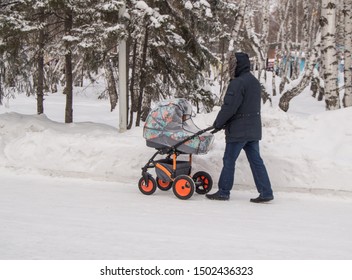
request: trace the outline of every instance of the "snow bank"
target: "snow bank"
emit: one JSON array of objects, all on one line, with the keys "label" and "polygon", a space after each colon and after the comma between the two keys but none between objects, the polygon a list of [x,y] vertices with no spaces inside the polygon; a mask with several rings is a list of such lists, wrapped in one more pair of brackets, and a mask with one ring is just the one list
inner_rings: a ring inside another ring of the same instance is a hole
[{"label": "snow bank", "polygon": [[0,116],[0,165],[4,167],[18,168],[42,172],[55,175],[112,179],[113,180],[125,180],[136,177],[140,168],[140,161],[142,157],[144,143],[141,137],[141,129],[136,129],[131,133],[119,134],[114,127],[102,124],[89,123],[65,124],[51,121],[46,116],[28,115],[23,115],[16,113],[6,113]]},{"label": "snow bank", "polygon": [[[134,185],[138,182],[142,167],[153,154],[155,150],[146,147],[142,134],[142,128],[135,128],[123,134],[119,133],[116,128],[110,125],[88,122],[65,124],[52,121],[45,116],[27,115],[10,112],[0,115],[0,167],[19,169],[28,172],[38,172],[52,175],[63,176],[84,177],[123,182]],[[264,106],[263,111],[263,139],[261,143],[261,152],[268,169],[274,190],[283,190],[326,191],[334,190],[352,192],[352,145],[352,108],[329,112],[323,112],[310,115],[284,113],[278,109]],[[194,156],[193,171],[204,170],[211,174],[216,185],[221,168],[224,145],[224,135],[221,131],[215,135],[215,140],[210,152],[206,155]],[[242,153],[237,164],[235,180],[236,184],[235,188],[246,188],[254,185],[251,173],[244,153]],[[201,129],[210,126],[215,118],[219,108],[216,108],[211,114],[199,114],[194,120]]]}]

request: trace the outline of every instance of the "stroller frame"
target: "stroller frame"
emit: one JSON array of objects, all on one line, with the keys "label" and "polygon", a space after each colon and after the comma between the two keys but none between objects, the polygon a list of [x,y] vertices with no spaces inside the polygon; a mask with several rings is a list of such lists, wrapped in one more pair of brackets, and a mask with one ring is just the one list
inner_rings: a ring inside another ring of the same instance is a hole
[{"label": "stroller frame", "polygon": [[[165,146],[156,148],[157,150],[142,169],[142,176],[139,182],[139,188],[142,193],[146,195],[150,195],[154,193],[158,187],[161,190],[166,191],[172,188],[175,195],[180,199],[187,199],[191,197],[195,191],[199,194],[203,194],[207,193],[211,190],[213,182],[211,177],[207,172],[201,171],[197,172],[191,178],[192,160],[192,154],[189,154],[189,158],[188,161],[179,161],[178,156],[184,153],[176,149],[188,141],[208,131],[212,130],[212,134],[216,132],[212,126],[205,129],[201,130],[170,147]],[[157,174],[156,181],[148,171],[150,168],[155,168]],[[159,155],[166,155],[166,158],[158,160],[154,160]]]}]

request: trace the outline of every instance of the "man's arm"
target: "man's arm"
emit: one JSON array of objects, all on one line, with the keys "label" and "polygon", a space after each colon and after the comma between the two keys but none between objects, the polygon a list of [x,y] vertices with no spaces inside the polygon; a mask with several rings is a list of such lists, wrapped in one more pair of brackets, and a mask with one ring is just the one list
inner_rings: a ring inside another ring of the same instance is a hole
[{"label": "man's arm", "polygon": [[235,78],[237,79],[232,80],[229,85],[226,92],[223,105],[222,104],[221,109],[218,114],[213,126],[217,129],[223,129],[224,127],[231,118],[235,115],[243,100],[243,89],[241,81],[239,78]]}]

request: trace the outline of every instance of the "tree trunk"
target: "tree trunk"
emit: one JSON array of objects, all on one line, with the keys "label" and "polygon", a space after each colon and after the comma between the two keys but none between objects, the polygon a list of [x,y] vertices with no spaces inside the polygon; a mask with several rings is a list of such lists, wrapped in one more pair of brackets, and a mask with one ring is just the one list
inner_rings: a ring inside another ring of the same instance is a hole
[{"label": "tree trunk", "polygon": [[275,96],[277,95],[276,90],[276,73],[275,66],[272,72],[272,95]]},{"label": "tree trunk", "polygon": [[148,24],[145,28],[145,33],[143,47],[142,56],[142,60],[140,70],[139,92],[138,101],[137,113],[136,120],[136,127],[140,126],[140,122],[142,113],[142,108],[143,96],[145,84],[145,80],[146,70],[145,71],[146,63],[147,50],[148,46],[149,29]]},{"label": "tree trunk", "polygon": [[3,73],[1,65],[0,68],[0,105],[4,104],[3,103],[3,101],[2,101],[4,96],[3,85],[2,87]]},{"label": "tree trunk", "polygon": [[130,114],[129,123],[127,127],[127,129],[131,129],[133,122],[133,118],[134,112],[137,112],[137,104],[135,103],[139,102],[135,100],[134,87],[135,80],[135,76],[137,57],[137,47],[138,43],[136,39],[134,42],[133,48],[132,63],[132,67],[131,71],[132,71],[131,75],[130,88],[130,97],[131,103]]},{"label": "tree trunk", "polygon": [[343,99],[343,106],[348,107],[352,106],[352,49],[352,0],[344,0],[344,11],[345,21],[344,28],[345,37],[344,64],[344,85],[345,91]]},{"label": "tree trunk", "polygon": [[295,44],[294,48],[295,52],[292,75],[292,78],[293,80],[297,79],[300,73],[300,68],[301,52],[302,54],[301,48],[299,42],[299,35],[300,25],[299,20],[300,8],[301,0],[296,0],[295,7]]},{"label": "tree trunk", "polygon": [[280,99],[279,103],[279,107],[284,111],[288,111],[289,107],[289,103],[291,99],[298,95],[302,92],[312,79],[314,69],[317,59],[319,55],[318,48],[320,45],[320,33],[316,37],[316,42],[313,49],[309,50],[308,43],[309,38],[308,27],[309,18],[308,5],[305,0],[303,3],[304,14],[303,27],[303,34],[304,38],[302,40],[302,47],[304,51],[305,55],[305,65],[304,74],[301,80],[297,86],[283,93]]},{"label": "tree trunk", "polygon": [[311,83],[310,90],[312,91],[312,95],[315,99],[316,98],[319,88],[319,78],[317,77],[313,77],[311,81]]},{"label": "tree trunk", "polygon": [[227,83],[228,82],[227,79],[224,78],[229,76],[226,74],[225,73],[225,60],[226,62],[225,53],[225,38],[222,37],[220,40],[220,50],[219,52],[221,53],[220,78],[219,87],[220,91],[220,95],[219,102],[221,102],[223,97],[223,94],[225,94],[225,88],[224,90],[225,84],[225,79]]},{"label": "tree trunk", "polygon": [[[72,123],[73,121],[73,84],[72,61],[72,54],[71,47],[69,42],[65,42],[66,51],[65,58],[65,77],[66,83],[65,87],[64,92],[66,95],[65,122],[66,123]],[[73,21],[73,17],[72,10],[68,9],[67,8],[65,15],[64,28],[65,26],[65,33],[66,35],[70,35],[72,29]]]},{"label": "tree trunk", "polygon": [[149,94],[146,94],[144,100],[143,105],[142,103],[141,113],[141,117],[140,117],[142,121],[145,121],[150,111],[151,104],[152,98],[153,97]]},{"label": "tree trunk", "polygon": [[105,61],[105,70],[108,87],[107,88],[110,101],[111,111],[111,112],[115,109],[118,99],[117,91],[116,86],[116,82],[113,71],[113,66],[112,68],[111,62],[109,57],[107,57]]},{"label": "tree trunk", "polygon": [[305,70],[304,74],[301,80],[297,86],[283,93],[281,97],[279,102],[279,106],[283,111],[287,112],[289,108],[289,104],[292,98],[293,98],[301,93],[308,85],[311,80],[312,74],[319,54],[320,40],[320,35],[317,35],[316,43],[313,50],[309,53],[305,51],[306,55],[306,59],[309,61],[306,61]]},{"label": "tree trunk", "polygon": [[286,63],[283,65],[282,70],[281,81],[279,86],[280,94],[282,94],[284,90],[285,86],[285,84],[289,83],[289,77],[291,77],[291,72],[289,76],[289,73],[289,72],[291,68],[291,52],[292,46],[291,29],[293,17],[293,5],[292,1],[288,1],[287,5],[288,5],[287,9],[288,9],[286,26],[285,27],[285,34],[282,38],[282,41],[285,42],[284,48],[286,60]]},{"label": "tree trunk", "polygon": [[44,26],[43,28],[45,18],[44,17],[44,10],[42,9],[41,8],[39,17],[40,19],[40,23],[42,26],[39,31],[38,42],[38,48],[39,46],[37,62],[38,70],[37,68],[38,73],[37,88],[37,114],[43,114],[44,112],[44,105],[43,107],[44,99],[44,35],[45,37],[44,30]]},{"label": "tree trunk", "polygon": [[322,0],[322,13],[320,21],[320,24],[322,28],[322,39],[324,42],[324,47],[322,48],[322,52],[324,63],[324,74],[323,74],[325,89],[325,95],[326,109],[331,110],[340,109],[340,102],[338,84],[338,62],[336,48],[336,42],[335,38],[336,30],[336,5],[330,0]]},{"label": "tree trunk", "polygon": [[[241,0],[238,11],[233,28],[232,28],[228,51],[232,51],[236,50],[238,42],[235,40],[239,37],[238,35],[239,33],[244,20],[244,17],[247,6],[247,0]],[[225,56],[224,58],[221,71],[223,75],[227,78],[222,78],[221,81],[221,88],[220,86],[221,93],[219,101],[223,100],[223,98],[226,92],[228,82],[229,83],[230,78],[228,74],[228,56]]]},{"label": "tree trunk", "polygon": [[[285,23],[287,18],[288,18],[288,14],[291,3],[292,0],[287,0],[286,3],[283,3],[284,6],[282,7],[285,7],[285,11],[286,12],[282,13],[282,9],[280,9],[280,23],[279,30],[277,34],[277,42],[280,42],[280,37],[281,39],[282,44],[281,46],[283,51],[283,45],[284,43],[282,39],[283,39],[283,33],[287,32],[286,31]],[[279,3],[281,4],[282,2],[280,1]]]},{"label": "tree trunk", "polygon": [[263,81],[262,76],[262,71],[265,67],[265,58],[261,44],[260,40],[254,32],[252,24],[250,20],[250,17],[246,17],[244,20],[247,34],[252,43],[252,47],[255,53],[258,60],[258,80],[260,81],[262,92],[261,91],[262,99],[264,104],[268,101],[272,103],[270,95],[267,93],[265,85],[265,81]]}]

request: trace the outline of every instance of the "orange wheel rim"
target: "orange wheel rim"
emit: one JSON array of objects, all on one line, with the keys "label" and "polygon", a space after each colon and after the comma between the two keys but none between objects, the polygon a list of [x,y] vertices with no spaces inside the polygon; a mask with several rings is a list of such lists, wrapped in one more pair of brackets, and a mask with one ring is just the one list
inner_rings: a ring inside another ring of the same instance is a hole
[{"label": "orange wheel rim", "polygon": [[199,181],[203,183],[203,187],[204,189],[208,188],[209,180],[208,181],[207,177],[203,176],[201,176],[197,179],[198,183]]},{"label": "orange wheel rim", "polygon": [[153,182],[150,180],[148,180],[148,184],[145,184],[145,183],[144,179],[141,184],[141,188],[146,192],[150,192],[152,190],[153,186]]},{"label": "orange wheel rim", "polygon": [[164,181],[160,179],[158,179],[158,183],[160,187],[165,188],[169,186],[169,182]]},{"label": "orange wheel rim", "polygon": [[184,197],[190,194],[191,193],[191,189],[190,184],[187,180],[183,179],[181,179],[177,181],[175,185],[175,190],[180,196]]},{"label": "orange wheel rim", "polygon": [[204,176],[201,177],[201,178],[205,184],[208,184],[208,179]]}]

